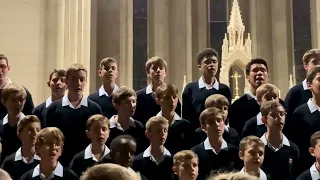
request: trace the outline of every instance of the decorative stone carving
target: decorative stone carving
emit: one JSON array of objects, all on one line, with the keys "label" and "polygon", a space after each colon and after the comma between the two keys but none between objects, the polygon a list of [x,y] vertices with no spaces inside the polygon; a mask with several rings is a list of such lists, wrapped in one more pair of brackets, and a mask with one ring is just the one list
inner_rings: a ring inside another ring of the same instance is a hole
[{"label": "decorative stone carving", "polygon": [[[242,69],[245,75],[245,66],[249,61],[252,57],[252,53],[251,51],[252,47],[252,43],[250,37],[250,33],[248,33],[247,37],[244,41],[244,36],[245,28],[244,24],[243,24],[238,0],[234,0],[232,6],[230,17],[229,25],[227,27],[227,32],[224,38],[222,48],[222,54],[220,74],[220,79],[219,77],[220,82],[225,84],[229,86],[230,85],[229,80],[229,71],[232,66],[236,65]],[[247,81],[245,81],[245,92],[250,87]]]}]

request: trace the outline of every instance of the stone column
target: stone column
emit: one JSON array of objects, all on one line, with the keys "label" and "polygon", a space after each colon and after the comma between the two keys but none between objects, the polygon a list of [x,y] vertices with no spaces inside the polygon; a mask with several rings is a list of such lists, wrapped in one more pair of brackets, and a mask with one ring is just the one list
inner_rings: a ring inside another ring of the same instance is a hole
[{"label": "stone column", "polygon": [[273,83],[280,89],[282,99],[287,92],[289,85],[289,75],[292,70],[292,66],[293,52],[292,25],[291,0],[284,0],[280,1],[276,0],[271,0],[272,22],[272,39],[273,59],[273,70],[272,68]]},{"label": "stone column", "polygon": [[126,0],[97,0],[97,34],[96,32],[97,40],[97,44],[96,48],[97,52],[97,60],[96,58],[97,67],[102,59],[106,57],[114,57],[118,62],[118,67],[119,75],[118,79],[117,84],[121,86],[127,86],[132,88],[133,68],[133,2]]},{"label": "stone column", "polygon": [[317,0],[310,0],[311,16],[311,32],[312,44],[312,48],[320,48],[320,2]]}]

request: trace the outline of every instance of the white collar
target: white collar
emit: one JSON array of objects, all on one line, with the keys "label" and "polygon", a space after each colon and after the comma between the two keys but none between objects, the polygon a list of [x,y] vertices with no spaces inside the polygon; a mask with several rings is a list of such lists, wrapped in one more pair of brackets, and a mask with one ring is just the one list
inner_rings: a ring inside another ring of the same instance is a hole
[{"label": "white collar", "polygon": [[[150,146],[143,152],[143,156],[144,158],[148,157],[152,157],[151,151],[151,147]],[[171,153],[164,147],[164,151],[162,156],[164,156],[171,157]]]},{"label": "white collar", "polygon": [[62,106],[65,107],[63,106],[68,106],[74,109],[77,109],[81,107],[82,106],[88,107],[88,100],[86,96],[83,96],[80,103],[78,107],[74,107],[70,102],[67,95],[64,95],[62,99]]},{"label": "white collar", "polygon": [[224,131],[227,132],[229,132],[229,128],[228,125],[225,125],[224,127]]},{"label": "white collar", "polygon": [[[63,177],[63,166],[58,162],[56,167],[54,171],[53,171],[51,176],[50,177],[56,176]],[[34,169],[33,171],[32,178],[36,177],[40,175],[40,165],[38,164]]]},{"label": "white collar", "polygon": [[49,106],[52,102],[52,97],[50,96],[46,101],[46,108],[49,107]]},{"label": "white collar", "polygon": [[[115,117],[118,115],[114,115],[109,119],[110,127],[110,128],[114,128],[115,127],[120,130],[124,131],[122,127],[121,128],[121,124],[116,121],[115,122]],[[135,128],[136,126],[135,121],[131,116],[130,119],[129,126]]]},{"label": "white collar", "polygon": [[33,161],[31,161],[28,163],[24,157],[22,156],[21,147],[16,151],[15,156],[15,157],[14,161],[18,161],[22,160],[25,164],[29,164],[31,163],[35,160],[40,160],[40,157],[38,155],[34,154],[34,156],[32,160]]},{"label": "white collar", "polygon": [[312,102],[312,98],[310,98],[307,103],[308,106],[311,113],[313,113],[318,110],[319,111],[320,111],[320,107]]},{"label": "white collar", "polygon": [[310,171],[311,179],[314,180],[319,180],[320,178],[320,174],[316,167],[316,163],[315,163],[310,167]]},{"label": "white collar", "polygon": [[[97,162],[98,162],[98,161],[92,152],[91,149],[92,144],[90,144],[85,150],[84,159],[88,159],[93,158],[91,159]],[[104,157],[108,154],[110,153],[110,149],[105,145],[104,154],[103,152],[103,157]]]},{"label": "white collar", "polygon": [[150,83],[146,88],[146,94],[149,94],[153,93],[152,89],[152,85]]},{"label": "white collar", "polygon": [[254,95],[253,94],[251,91],[247,91],[246,93],[248,100],[253,99],[257,100],[257,97]]},{"label": "white collar", "polygon": [[[176,112],[174,115],[174,120],[182,120],[182,119]],[[162,116],[162,111],[161,111],[155,116]]]},{"label": "white collar", "polygon": [[262,120],[262,116],[261,112],[257,114],[259,115],[256,116],[257,120],[257,126],[261,125],[265,125],[264,124]]},{"label": "white collar", "polygon": [[[3,125],[4,125],[8,123],[8,113],[3,119]],[[22,120],[25,116],[21,111],[19,114],[19,120]]]},{"label": "white collar", "polygon": [[267,140],[266,138],[266,134],[265,132],[261,138],[260,138],[264,144],[273,149],[275,150],[273,151],[277,151],[283,147],[283,145],[290,146],[290,143],[286,136],[283,134],[282,135],[282,141],[281,145],[277,148],[273,147]]},{"label": "white collar", "polygon": [[204,82],[203,77],[204,76],[201,76],[198,82],[198,85],[199,89],[205,88],[209,90],[210,89],[214,88],[215,90],[219,90],[219,83],[217,79],[216,78],[214,83],[211,87],[207,87],[210,86]]},{"label": "white collar", "polygon": [[[216,154],[218,154],[212,146],[209,141],[208,136],[204,142],[204,146],[205,150],[211,150]],[[220,149],[220,151],[224,149],[226,149],[227,151],[228,147],[227,143],[223,138],[222,143]]]},{"label": "white collar", "polygon": [[[259,180],[267,180],[267,177],[263,170],[259,168]],[[239,172],[244,172],[244,168],[241,168],[243,169]]]},{"label": "white collar", "polygon": [[[107,95],[105,96],[109,97],[109,95],[105,90],[103,86],[103,84],[99,89],[99,96]],[[114,93],[119,90],[119,87],[115,84],[114,88],[113,89],[112,93]]]},{"label": "white collar", "polygon": [[308,86],[307,85],[306,78],[302,83],[303,89],[305,90],[309,90]]}]

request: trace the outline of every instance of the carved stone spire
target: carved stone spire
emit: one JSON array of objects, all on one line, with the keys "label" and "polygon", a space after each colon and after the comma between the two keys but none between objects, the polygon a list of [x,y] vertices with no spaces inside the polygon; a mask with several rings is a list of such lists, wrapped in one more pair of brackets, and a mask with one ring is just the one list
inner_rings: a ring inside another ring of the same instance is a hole
[{"label": "carved stone spire", "polygon": [[229,24],[227,28],[228,36],[229,34],[229,38],[230,44],[229,42],[230,47],[230,51],[232,52],[237,49],[243,49],[243,43],[244,37],[243,39],[245,28],[245,27],[242,20],[239,4],[238,0],[234,0],[232,6]]}]

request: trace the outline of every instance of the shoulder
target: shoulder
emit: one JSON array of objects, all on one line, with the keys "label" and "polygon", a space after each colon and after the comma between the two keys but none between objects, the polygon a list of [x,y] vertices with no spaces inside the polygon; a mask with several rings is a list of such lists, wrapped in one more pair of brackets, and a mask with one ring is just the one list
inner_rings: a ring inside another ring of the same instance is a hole
[{"label": "shoulder", "polygon": [[88,107],[92,108],[96,108],[100,109],[100,107],[97,103],[92,100],[88,98],[87,101],[88,99]]},{"label": "shoulder", "polygon": [[31,180],[32,179],[32,175],[34,170],[34,168],[30,170],[25,173],[21,176],[20,180],[29,180],[30,179]]},{"label": "shoulder", "polygon": [[88,99],[92,99],[91,100],[95,99],[99,97],[99,92],[97,91],[93,93],[88,96]]},{"label": "shoulder", "polygon": [[191,148],[191,151],[196,152],[194,153],[198,154],[202,151],[204,151],[204,144],[202,141],[201,143]]},{"label": "shoulder", "polygon": [[78,153],[73,157],[72,161],[78,161],[84,159],[85,150],[82,151]]},{"label": "shoulder", "polygon": [[306,102],[305,104],[303,104],[299,106],[294,110],[293,114],[305,114],[308,110],[310,114],[309,108]]},{"label": "shoulder", "polygon": [[194,89],[198,88],[199,89],[198,81],[194,81],[190,83],[185,86],[184,90],[186,91],[187,90]]},{"label": "shoulder", "polygon": [[35,111],[33,112],[39,111],[45,107],[46,106],[46,102],[44,102],[35,107],[33,111]]},{"label": "shoulder", "polygon": [[136,120],[134,120],[135,124],[137,128],[144,128],[144,125],[140,122]]},{"label": "shoulder", "polygon": [[235,151],[238,155],[239,148],[236,146],[229,143],[227,143],[228,149],[228,151],[233,151],[231,152]]},{"label": "shoulder", "polygon": [[15,152],[11,154],[4,159],[3,164],[10,163],[14,162],[16,152]]},{"label": "shoulder", "polygon": [[306,170],[297,177],[296,180],[312,180],[310,172],[310,169],[308,169]]},{"label": "shoulder", "polygon": [[220,89],[223,90],[230,90],[230,88],[225,84],[219,82],[219,91]]},{"label": "shoulder", "polygon": [[303,89],[303,87],[301,83],[299,84],[298,84],[289,89],[288,94],[287,92],[287,97],[288,95],[291,96],[302,91]]},{"label": "shoulder", "polygon": [[245,126],[250,126],[258,124],[257,123],[257,116],[255,116],[251,118],[245,122]]},{"label": "shoulder", "polygon": [[144,157],[143,159],[143,153],[145,152],[143,152],[134,157],[134,161],[136,162],[143,161]]},{"label": "shoulder", "polygon": [[237,132],[234,128],[230,127],[228,127],[229,131],[228,134],[229,132],[230,137],[232,137],[239,136]]},{"label": "shoulder", "polygon": [[230,107],[235,106],[241,105],[241,107],[243,103],[248,101],[248,96],[249,95],[245,94],[243,95],[238,99],[234,101],[231,105],[232,106]]},{"label": "shoulder", "polygon": [[289,139],[290,146],[293,151],[298,155],[299,155],[299,148],[298,147],[295,143],[290,140]]},{"label": "shoulder", "polygon": [[140,96],[146,94],[146,88],[142,88],[144,89],[141,89],[136,92],[137,96]]},{"label": "shoulder", "polygon": [[63,170],[63,175],[66,179],[70,180],[74,180],[79,178],[78,177],[75,172],[70,169],[66,167],[64,167]]}]

